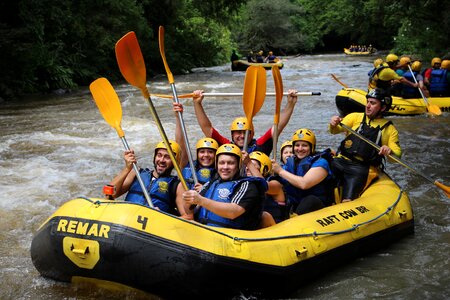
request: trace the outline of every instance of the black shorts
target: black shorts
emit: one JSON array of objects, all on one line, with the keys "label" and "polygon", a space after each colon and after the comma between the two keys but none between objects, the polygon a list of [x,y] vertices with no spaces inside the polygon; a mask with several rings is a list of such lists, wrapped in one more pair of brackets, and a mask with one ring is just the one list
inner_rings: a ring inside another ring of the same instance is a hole
[{"label": "black shorts", "polygon": [[333,159],[331,166],[332,171],[338,181],[338,184],[343,187],[342,199],[355,199],[359,197],[363,190],[366,185],[368,177],[370,165],[357,162],[340,157],[338,157]]}]

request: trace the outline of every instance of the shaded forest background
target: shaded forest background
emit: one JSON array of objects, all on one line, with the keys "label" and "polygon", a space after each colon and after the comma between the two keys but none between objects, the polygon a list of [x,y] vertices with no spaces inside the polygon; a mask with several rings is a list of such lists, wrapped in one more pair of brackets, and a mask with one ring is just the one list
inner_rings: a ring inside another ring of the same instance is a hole
[{"label": "shaded forest background", "polygon": [[421,1],[399,0],[394,1],[378,0],[218,0],[211,1],[193,0],[5,0],[0,3],[0,30],[2,38],[0,42],[0,98],[8,99],[31,93],[45,93],[59,89],[67,90],[87,85],[98,77],[106,77],[111,80],[122,79],[115,60],[114,47],[117,40],[129,31],[136,31],[145,59],[149,76],[165,72],[158,49],[157,32],[159,25],[165,26],[165,49],[168,62],[173,73],[187,72],[194,67],[219,65],[227,62],[233,48],[243,55],[252,50],[274,51],[277,55],[339,51],[353,43],[371,45],[379,49],[389,50],[399,55],[408,54],[428,64],[433,56],[450,57],[450,43],[450,0],[433,0]]}]

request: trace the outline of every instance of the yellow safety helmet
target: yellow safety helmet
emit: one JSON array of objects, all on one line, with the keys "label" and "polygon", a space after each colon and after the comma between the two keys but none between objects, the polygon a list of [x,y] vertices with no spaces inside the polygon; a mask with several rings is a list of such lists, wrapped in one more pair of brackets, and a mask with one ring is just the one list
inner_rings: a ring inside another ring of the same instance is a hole
[{"label": "yellow safety helmet", "polygon": [[374,60],[373,65],[375,68],[376,68],[382,64],[383,63],[383,59],[382,58],[378,58]]},{"label": "yellow safety helmet", "polygon": [[280,153],[282,153],[284,148],[284,147],[289,146],[293,147],[292,146],[292,141],[290,140],[286,140],[288,141],[284,141],[281,145],[280,149]]},{"label": "yellow safety helmet", "polygon": [[401,67],[406,66],[406,65],[411,63],[411,58],[407,56],[403,56],[402,58],[401,56],[399,63]]},{"label": "yellow safety helmet", "polygon": [[431,62],[431,67],[435,66],[433,65],[437,63],[441,64],[442,62],[442,60],[438,57],[434,57]]},{"label": "yellow safety helmet", "polygon": [[215,151],[217,150],[219,146],[216,140],[211,138],[206,138],[206,137],[197,141],[196,145],[196,149],[197,151],[200,149],[211,149]]},{"label": "yellow safety helmet", "polygon": [[306,128],[301,128],[296,131],[292,137],[292,146],[294,146],[297,141],[305,141],[311,144],[311,153],[314,153],[315,151],[316,141],[315,134],[310,130]]},{"label": "yellow safety helmet", "polygon": [[389,54],[386,56],[386,60],[384,60],[388,63],[393,63],[399,61],[399,59],[397,55],[393,54]]},{"label": "yellow safety helmet", "polygon": [[260,166],[260,171],[263,177],[266,177],[271,172],[272,168],[272,163],[269,157],[264,153],[260,151],[254,151],[249,154],[249,158],[252,159],[256,160],[260,163],[261,167]]},{"label": "yellow safety helmet", "polygon": [[241,166],[242,156],[241,151],[236,145],[232,144],[223,144],[217,149],[215,158],[216,166],[218,166],[218,159],[221,154],[227,154],[236,156],[238,159],[238,168],[242,167]]},{"label": "yellow safety helmet", "polygon": [[421,68],[422,68],[422,64],[421,61],[417,60],[413,62],[411,66],[412,71],[416,72],[420,72]]},{"label": "yellow safety helmet", "polygon": [[450,70],[450,60],[443,60],[441,64],[441,68],[444,69]]},{"label": "yellow safety helmet", "polygon": [[250,129],[249,123],[246,117],[239,117],[234,119],[230,127],[231,131],[244,130],[249,130],[253,131],[253,125]]},{"label": "yellow safety helmet", "polygon": [[[178,143],[172,140],[169,141],[170,145],[170,146],[177,162],[178,163],[180,162],[181,154],[181,148]],[[164,142],[162,141],[156,145],[154,153],[154,158],[153,162],[155,162],[155,160],[156,154],[158,149],[163,149],[167,150],[167,148]]]}]

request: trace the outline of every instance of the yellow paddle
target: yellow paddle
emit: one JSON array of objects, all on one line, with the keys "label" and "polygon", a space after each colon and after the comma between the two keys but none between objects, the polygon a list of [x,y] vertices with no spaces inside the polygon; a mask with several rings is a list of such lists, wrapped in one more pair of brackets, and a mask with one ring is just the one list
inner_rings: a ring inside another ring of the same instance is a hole
[{"label": "yellow paddle", "polygon": [[[428,112],[434,115],[441,115],[442,113],[441,109],[436,105],[430,105],[427,99],[423,93],[419,85],[418,87],[417,87],[423,100],[424,100],[425,105]],[[415,83],[418,84],[417,80],[414,74],[410,65],[408,64],[409,71],[410,71]]]},{"label": "yellow paddle", "polygon": [[170,146],[170,143],[165,132],[152,101],[148,90],[146,86],[146,71],[145,64],[141,50],[135,34],[134,32],[130,32],[125,35],[116,43],[115,48],[116,56],[120,71],[125,79],[132,85],[140,89],[144,97],[148,101],[150,112],[157,125],[158,129],[167,149],[169,155],[180,180],[185,190],[189,190],[180,168],[173,152]]},{"label": "yellow paddle", "polygon": [[[436,180],[431,179],[430,177],[419,171],[410,166],[395,156],[393,155],[388,155],[389,158],[395,161],[405,167],[424,178],[435,185],[442,190],[443,190],[446,195],[446,196],[450,198],[450,187],[447,186],[441,183]],[[380,150],[380,147],[375,143],[356,132],[353,129],[346,125],[342,123],[340,123],[341,126],[348,131],[355,135],[375,148],[375,149]]]},{"label": "yellow paddle", "polygon": [[[160,52],[164,65],[170,85],[172,90],[173,98],[178,105],[180,103],[177,94],[174,82],[174,78],[171,72],[167,62],[165,54],[164,39],[164,27],[160,25],[159,30],[159,48]],[[192,169],[194,168],[194,163],[186,130],[182,112],[177,112],[178,117],[180,122],[183,136],[185,143],[185,150],[188,155],[189,164]],[[195,173],[193,169],[192,175],[194,184],[198,183],[196,172]]]},{"label": "yellow paddle", "polygon": [[[100,112],[107,123],[116,130],[118,135],[121,139],[123,145],[126,150],[131,150],[125,138],[125,135],[121,127],[122,109],[120,101],[114,89],[110,83],[106,78],[99,78],[90,84],[90,90],[96,104]],[[139,170],[135,163],[133,163],[133,168],[136,174],[139,183],[144,194],[146,200],[150,207],[154,207],[149,194],[148,193],[144,183],[140,175]]]},{"label": "yellow paddle", "polygon": [[341,85],[345,88],[349,88],[348,85],[345,84],[338,79],[337,76],[336,76],[333,74],[331,74],[332,78]]},{"label": "yellow paddle", "polygon": [[281,74],[279,69],[278,66],[273,66],[272,69],[272,73],[274,81],[276,96],[276,101],[274,118],[273,131],[273,160],[276,160],[277,154],[278,131],[279,118],[280,114],[280,109],[283,96],[283,86]]},{"label": "yellow paddle", "polygon": [[[253,118],[261,108],[264,102],[266,90],[266,72],[264,68],[260,66],[250,66],[246,71],[244,82],[243,101],[243,109],[247,119],[249,123],[249,128],[252,128],[252,120]],[[243,150],[247,152],[248,146],[248,140],[249,130],[246,130]]]}]

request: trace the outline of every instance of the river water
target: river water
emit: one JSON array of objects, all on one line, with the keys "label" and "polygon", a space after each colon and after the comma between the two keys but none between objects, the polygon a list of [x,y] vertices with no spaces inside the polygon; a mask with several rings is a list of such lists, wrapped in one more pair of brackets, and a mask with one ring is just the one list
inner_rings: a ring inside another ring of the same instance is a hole
[{"label": "river water", "polygon": [[[102,188],[123,167],[121,143],[114,129],[108,126],[96,108],[87,88],[76,93],[62,96],[30,97],[19,102],[0,102],[0,175],[0,184],[3,195],[0,199],[0,299],[33,299],[156,298],[150,295],[134,291],[122,292],[87,286],[72,285],[42,278],[32,264],[29,251],[33,235],[50,214],[66,201],[79,196],[100,197]],[[325,274],[297,291],[291,298],[342,299],[347,298],[450,299],[450,228],[449,199],[434,185],[401,166],[390,164],[387,171],[410,196],[415,215],[415,234],[401,240],[387,248],[354,261],[341,268]],[[373,58],[345,57],[342,53],[310,56],[288,57],[281,72],[285,90],[292,88],[306,92],[321,92],[322,96],[300,97],[292,118],[279,140],[288,139],[297,128],[309,127],[317,134],[319,149],[329,147],[336,149],[342,136],[328,134],[326,128],[330,117],[336,113],[334,99],[341,86],[329,76],[332,72],[351,87],[366,88],[367,73],[371,68]],[[446,185],[450,183],[449,156],[450,118],[448,112],[439,117],[416,116],[391,118],[400,132],[400,139],[404,152],[403,160],[433,179],[438,179]],[[150,166],[153,148],[160,139],[157,128],[151,118],[147,105],[139,91],[127,84],[117,84],[115,88],[121,100],[123,111],[122,126],[129,144],[137,152],[138,160],[143,166]],[[203,89],[207,92],[241,92],[243,87],[244,72],[231,72],[228,65],[196,70],[194,74],[175,76],[178,94],[189,93],[196,89]],[[205,98],[204,107],[216,127],[228,136],[230,120],[243,114],[241,97],[229,98]],[[153,98],[154,103],[169,139],[174,137],[175,118],[168,100]],[[272,125],[275,101],[274,97],[267,97],[263,107],[254,120],[257,135],[263,133]],[[197,125],[191,100],[183,98],[185,122],[191,146],[203,135]],[[148,86],[151,93],[171,93],[165,76],[150,79]],[[273,78],[268,71],[268,91],[273,91]]]}]

